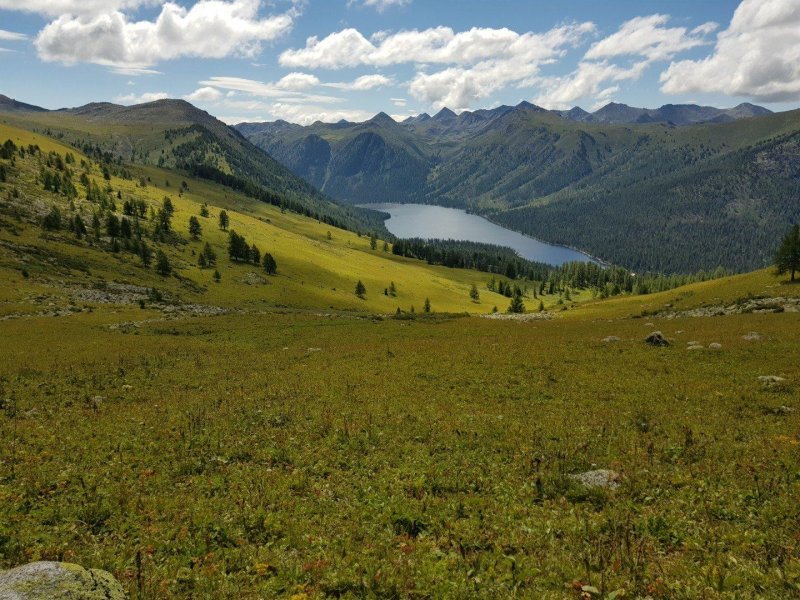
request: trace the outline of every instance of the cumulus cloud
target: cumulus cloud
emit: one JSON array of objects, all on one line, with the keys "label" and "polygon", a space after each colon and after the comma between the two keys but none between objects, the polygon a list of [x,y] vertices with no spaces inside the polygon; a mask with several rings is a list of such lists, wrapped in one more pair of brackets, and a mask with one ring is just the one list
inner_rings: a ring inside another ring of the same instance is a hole
[{"label": "cumulus cloud", "polygon": [[767,102],[795,101],[800,99],[800,2],[796,0],[743,0],[736,10],[728,28],[718,34],[714,52],[704,59],[673,62],[661,76],[662,91],[669,94],[700,93],[705,92],[748,97],[756,101]]},{"label": "cumulus cloud", "polygon": [[343,82],[325,83],[324,86],[343,90],[364,91],[391,85],[393,81],[391,78],[381,74],[362,75],[351,82]]},{"label": "cumulus cloud", "polygon": [[118,104],[131,105],[157,101],[158,100],[169,98],[169,94],[162,92],[148,92],[140,95],[130,94],[115,97],[113,101]]},{"label": "cumulus cloud", "polygon": [[189,9],[172,2],[165,3],[155,21],[131,21],[123,12],[115,11],[88,16],[75,16],[64,13],[44,28],[34,41],[39,54],[44,61],[55,61],[67,64],[86,62],[115,67],[122,72],[134,74],[149,71],[149,67],[161,61],[190,56],[212,58],[221,58],[233,55],[253,57],[259,53],[262,42],[274,40],[289,31],[293,25],[294,11],[262,18],[258,16],[261,0],[200,0]]},{"label": "cumulus cloud", "polygon": [[[597,107],[607,103],[620,88],[619,82],[639,79],[649,65],[656,62],[669,60],[677,54],[708,43],[705,36],[715,30],[717,25],[711,22],[705,23],[689,31],[684,27],[668,27],[669,16],[656,14],[631,19],[623,23],[616,32],[592,44],[575,70],[565,76],[542,78],[536,82],[542,91],[533,101],[547,108],[560,109],[569,108],[579,101],[588,99]],[[626,60],[630,62],[623,65],[612,63],[609,59]]]},{"label": "cumulus cloud", "polygon": [[364,121],[374,116],[367,111],[356,109],[334,109],[306,104],[288,104],[279,102],[270,106],[270,114],[275,118],[297,123],[304,125],[308,125],[316,121],[329,122],[337,122],[343,119],[349,121],[357,122]]},{"label": "cumulus cloud", "polygon": [[540,85],[544,91],[534,99],[535,103],[550,109],[562,109],[571,108],[578,100],[593,98],[594,105],[602,105],[608,102],[611,96],[619,90],[619,85],[608,85],[608,83],[637,79],[641,76],[647,64],[645,61],[638,62],[628,69],[603,61],[601,62],[581,62],[576,70],[566,76],[549,78],[541,80]]},{"label": "cumulus cloud", "polygon": [[455,33],[450,27],[438,27],[421,30],[412,30],[389,34],[381,32],[368,39],[356,29],[350,28],[332,33],[321,40],[316,37],[307,38],[305,48],[285,50],[279,57],[280,65],[287,67],[297,67],[337,69],[362,65],[383,66],[406,63],[471,65],[485,60],[506,58],[541,62],[558,56],[566,45],[577,43],[583,36],[594,31],[593,23],[563,25],[542,34],[529,32],[520,34],[509,29],[473,28],[467,31]]},{"label": "cumulus cloud", "polygon": [[205,86],[199,88],[190,94],[184,96],[184,99],[190,102],[215,102],[222,98],[223,95],[221,91],[211,86]]},{"label": "cumulus cloud", "polygon": [[605,59],[620,56],[641,56],[651,62],[670,59],[678,53],[708,43],[702,36],[711,32],[718,26],[714,23],[706,23],[690,31],[683,27],[664,27],[670,19],[668,15],[655,14],[648,16],[634,18],[622,24],[617,32],[593,44],[585,54],[585,59]]},{"label": "cumulus cloud", "polygon": [[286,90],[297,91],[305,90],[316,86],[320,84],[320,80],[316,76],[309,74],[297,72],[293,72],[283,77],[276,83],[276,87]]}]

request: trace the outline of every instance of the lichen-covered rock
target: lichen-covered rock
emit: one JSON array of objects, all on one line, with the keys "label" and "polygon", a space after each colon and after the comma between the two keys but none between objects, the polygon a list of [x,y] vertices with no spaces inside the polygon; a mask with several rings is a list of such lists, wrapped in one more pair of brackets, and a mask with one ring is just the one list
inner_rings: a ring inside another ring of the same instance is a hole
[{"label": "lichen-covered rock", "polygon": [[614,489],[619,486],[620,474],[615,471],[606,469],[596,469],[581,473],[569,475],[569,478],[586,487],[591,488],[605,488]]},{"label": "lichen-covered rock", "polygon": [[76,564],[60,562],[35,562],[0,572],[0,600],[123,600],[127,597],[121,584],[108,572],[97,569],[88,569]]}]

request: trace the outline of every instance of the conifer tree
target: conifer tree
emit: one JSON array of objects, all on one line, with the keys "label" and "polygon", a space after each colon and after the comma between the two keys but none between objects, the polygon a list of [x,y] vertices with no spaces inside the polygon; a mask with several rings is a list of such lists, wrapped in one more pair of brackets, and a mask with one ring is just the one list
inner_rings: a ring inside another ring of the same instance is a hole
[{"label": "conifer tree", "polygon": [[775,263],[778,275],[782,275],[786,273],[790,273],[790,281],[794,282],[796,272],[800,270],[800,225],[795,224],[789,231],[783,239],[775,255]]},{"label": "conifer tree", "polygon": [[355,287],[355,293],[358,297],[363,299],[364,298],[366,293],[366,289],[362,281],[360,280],[359,279]]}]

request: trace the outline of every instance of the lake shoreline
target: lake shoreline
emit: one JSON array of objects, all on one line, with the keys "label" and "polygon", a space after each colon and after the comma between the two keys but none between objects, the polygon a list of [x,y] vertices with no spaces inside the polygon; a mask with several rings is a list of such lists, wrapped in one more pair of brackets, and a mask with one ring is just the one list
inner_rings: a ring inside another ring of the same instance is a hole
[{"label": "lake shoreline", "polygon": [[461,208],[411,202],[393,202],[389,203],[360,204],[355,206],[369,209],[391,215],[385,221],[386,228],[394,235],[402,239],[417,238],[480,242],[509,248],[524,259],[556,266],[569,262],[592,262],[602,266],[609,266],[606,262],[582,250],[562,244],[554,244],[498,223],[487,217]]}]

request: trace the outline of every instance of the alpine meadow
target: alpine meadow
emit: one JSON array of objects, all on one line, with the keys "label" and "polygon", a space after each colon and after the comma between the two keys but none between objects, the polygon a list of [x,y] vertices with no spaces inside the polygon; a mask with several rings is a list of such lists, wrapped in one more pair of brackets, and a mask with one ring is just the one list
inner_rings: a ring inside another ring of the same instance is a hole
[{"label": "alpine meadow", "polygon": [[452,2],[448,0],[140,0],[31,2],[0,1],[0,523],[0,600],[363,599],[724,600],[800,598],[800,0],[655,0],[651,3]]}]

